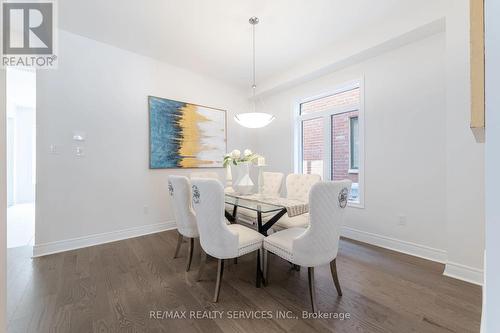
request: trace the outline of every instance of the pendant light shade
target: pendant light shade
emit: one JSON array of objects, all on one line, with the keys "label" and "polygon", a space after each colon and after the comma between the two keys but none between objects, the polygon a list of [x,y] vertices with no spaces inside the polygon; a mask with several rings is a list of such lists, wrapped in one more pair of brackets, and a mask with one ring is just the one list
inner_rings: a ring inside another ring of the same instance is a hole
[{"label": "pendant light shade", "polygon": [[241,113],[234,116],[235,121],[239,124],[244,127],[251,128],[261,128],[266,126],[270,124],[275,118],[275,116],[271,114],[262,112],[256,112],[256,99],[255,95],[256,83],[256,76],[255,37],[255,26],[259,23],[259,19],[256,17],[251,17],[248,22],[252,25],[253,31],[253,85],[252,83],[253,94],[254,112]]},{"label": "pendant light shade", "polygon": [[244,113],[238,114],[234,116],[235,121],[242,126],[249,128],[261,128],[266,126],[270,124],[276,117],[268,113],[254,112]]}]

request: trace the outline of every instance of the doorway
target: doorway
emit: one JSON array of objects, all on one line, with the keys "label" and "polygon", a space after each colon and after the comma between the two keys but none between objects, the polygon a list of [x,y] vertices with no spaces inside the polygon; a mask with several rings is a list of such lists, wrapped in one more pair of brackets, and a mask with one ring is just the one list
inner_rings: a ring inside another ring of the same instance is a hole
[{"label": "doorway", "polygon": [[6,72],[7,132],[7,247],[12,248],[24,246],[33,246],[35,230],[35,195],[36,173],[36,73],[33,69],[15,68],[8,68]]}]

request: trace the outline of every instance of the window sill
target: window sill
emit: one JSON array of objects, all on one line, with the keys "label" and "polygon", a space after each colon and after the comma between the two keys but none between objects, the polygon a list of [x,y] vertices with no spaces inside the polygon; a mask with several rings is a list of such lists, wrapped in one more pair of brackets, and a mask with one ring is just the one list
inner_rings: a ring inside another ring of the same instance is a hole
[{"label": "window sill", "polygon": [[349,169],[348,172],[350,174],[359,174],[359,169]]}]

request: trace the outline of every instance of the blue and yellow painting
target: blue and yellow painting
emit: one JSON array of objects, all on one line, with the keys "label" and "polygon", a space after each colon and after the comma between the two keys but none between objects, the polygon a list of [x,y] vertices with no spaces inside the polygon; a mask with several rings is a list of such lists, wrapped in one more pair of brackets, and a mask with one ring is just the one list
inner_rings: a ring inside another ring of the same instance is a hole
[{"label": "blue and yellow painting", "polygon": [[223,157],[226,152],[226,112],[218,109],[156,97],[148,96],[150,127],[150,169],[175,168],[199,168],[222,167]]}]

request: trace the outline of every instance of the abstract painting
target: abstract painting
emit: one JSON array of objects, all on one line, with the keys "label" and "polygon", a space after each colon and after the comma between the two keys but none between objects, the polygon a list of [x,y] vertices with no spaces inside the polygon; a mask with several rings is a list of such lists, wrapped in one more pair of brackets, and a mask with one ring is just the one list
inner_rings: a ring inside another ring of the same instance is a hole
[{"label": "abstract painting", "polygon": [[177,168],[203,168],[222,167],[223,157],[226,152],[226,111],[217,109],[158,97],[148,96],[150,128],[150,169]]}]

